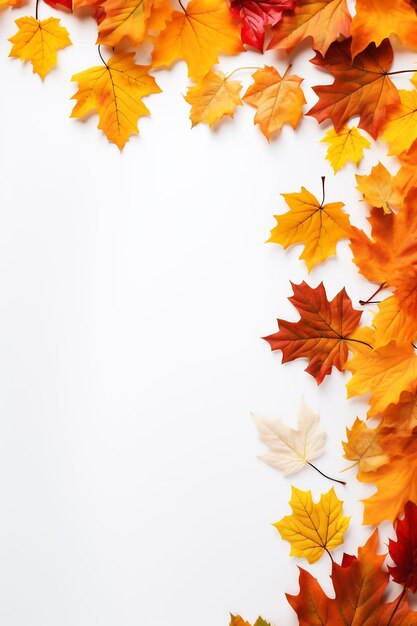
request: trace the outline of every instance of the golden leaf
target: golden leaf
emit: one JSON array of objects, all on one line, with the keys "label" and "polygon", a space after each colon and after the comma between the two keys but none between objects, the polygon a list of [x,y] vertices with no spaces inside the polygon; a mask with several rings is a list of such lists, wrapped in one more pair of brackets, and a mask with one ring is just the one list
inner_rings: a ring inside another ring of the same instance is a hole
[{"label": "golden leaf", "polygon": [[326,157],[330,162],[335,173],[344,167],[348,162],[352,162],[357,166],[363,157],[365,148],[369,148],[371,144],[359,131],[356,127],[349,128],[346,124],[338,133],[333,128],[329,130],[321,141],[329,145],[327,150]]},{"label": "golden leaf", "polygon": [[211,127],[213,124],[227,115],[233,117],[236,106],[243,104],[239,96],[242,85],[239,81],[229,81],[227,76],[221,72],[215,73],[210,71],[206,75],[196,86],[189,87],[185,99],[191,106],[190,118],[193,126],[199,123],[206,123]]}]

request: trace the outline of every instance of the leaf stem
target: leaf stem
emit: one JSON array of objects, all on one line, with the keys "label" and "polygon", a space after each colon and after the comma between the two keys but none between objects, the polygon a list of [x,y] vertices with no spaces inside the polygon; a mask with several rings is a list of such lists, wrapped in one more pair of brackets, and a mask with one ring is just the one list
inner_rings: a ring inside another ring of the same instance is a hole
[{"label": "leaf stem", "polygon": [[98,53],[100,57],[101,60],[105,66],[105,67],[109,67],[108,66],[102,55],[101,50],[101,44],[99,44],[98,47]]},{"label": "leaf stem", "polygon": [[225,80],[227,80],[234,74],[240,71],[247,70],[257,70],[261,69],[260,67],[256,66],[241,66],[243,67],[239,67],[234,70],[225,77]]},{"label": "leaf stem", "polygon": [[359,343],[368,347],[372,349],[373,349],[373,346],[366,342],[355,338],[347,338],[349,337],[343,339],[346,341],[350,341],[354,342]]},{"label": "leaf stem", "polygon": [[178,0],[179,3],[184,13],[186,13],[186,9],[183,4],[181,0]]},{"label": "leaf stem", "polygon": [[39,0],[36,0],[35,9],[35,19],[38,20],[39,20],[38,14],[39,12]]},{"label": "leaf stem", "polygon": [[411,69],[407,70],[401,70],[389,72],[388,71],[386,75],[394,75],[406,73],[415,73],[417,70],[415,69]]},{"label": "leaf stem", "polygon": [[321,177],[322,185],[322,199],[320,207],[321,208],[323,207],[325,200],[325,176],[323,176]]},{"label": "leaf stem", "polygon": [[307,464],[317,471],[319,473],[324,477],[334,482],[336,482],[343,485],[346,485],[346,482],[338,479],[333,478],[329,476],[324,473],[318,468],[313,464],[311,462],[307,461]]},{"label": "leaf stem", "polygon": [[385,288],[386,284],[387,283],[382,283],[377,289],[368,299],[369,300],[359,300],[359,304],[362,306],[366,305],[367,304],[371,304],[373,303],[372,300],[381,290]]},{"label": "leaf stem", "polygon": [[330,558],[333,565],[334,561],[334,560],[328,548],[326,547],[324,547],[324,549]]},{"label": "leaf stem", "polygon": [[398,599],[395,605],[388,622],[387,622],[386,626],[390,626],[391,623],[405,595],[407,590],[407,586],[404,586],[402,592],[398,598]]}]

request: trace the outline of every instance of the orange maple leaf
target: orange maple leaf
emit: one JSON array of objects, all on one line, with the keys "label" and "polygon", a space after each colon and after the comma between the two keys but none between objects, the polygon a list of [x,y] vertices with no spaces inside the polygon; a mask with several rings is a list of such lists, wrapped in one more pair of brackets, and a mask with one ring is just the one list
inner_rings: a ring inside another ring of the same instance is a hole
[{"label": "orange maple leaf", "polygon": [[229,7],[225,0],[191,0],[183,11],[174,11],[171,18],[156,40],[153,55],[153,63],[154,67],[170,66],[179,59],[184,59],[188,67],[188,75],[192,78],[198,80],[204,76],[218,60],[218,54],[235,54],[243,49],[240,37],[240,25],[230,12]]},{"label": "orange maple leaf", "polygon": [[262,69],[258,69],[252,76],[254,82],[247,90],[243,97],[244,101],[256,108],[257,112],[254,119],[254,123],[259,125],[263,133],[269,140],[272,135],[280,131],[286,123],[291,125],[294,130],[298,125],[302,115],[302,108],[306,101],[302,90],[300,86],[303,79],[295,75],[289,75],[285,73],[282,77],[274,67],[266,66]]},{"label": "orange maple leaf", "polygon": [[324,57],[318,52],[312,63],[327,70],[334,76],[334,84],[312,87],[320,99],[307,114],[316,118],[320,123],[327,119],[331,120],[337,133],[341,130],[344,124],[353,116],[359,115],[359,126],[376,138],[388,115],[387,111],[390,106],[398,104],[400,100],[398,92],[388,75],[393,59],[393,51],[389,40],[385,40],[377,47],[371,43],[366,49],[353,59],[350,50],[350,39],[342,42],[336,42],[332,44]]},{"label": "orange maple leaf", "polygon": [[299,0],[294,12],[284,14],[283,19],[273,30],[272,38],[268,48],[291,50],[299,43],[308,38],[312,38],[312,47],[323,54],[327,52],[330,45],[340,37],[349,37],[349,29],[351,18],[347,5],[346,0]]},{"label": "orange maple leaf", "polygon": [[396,33],[402,42],[411,47],[417,47],[417,16],[415,11],[406,0],[356,0],[356,12],[351,24],[352,46],[352,56],[355,56],[367,47],[369,43],[374,42],[377,46],[385,39]]},{"label": "orange maple leaf", "polygon": [[[293,304],[300,314],[300,321],[294,322],[278,319],[279,331],[264,338],[270,345],[272,350],[281,350],[283,355],[282,359],[283,363],[299,358],[307,358],[310,362],[306,369],[316,380],[319,385],[326,375],[330,374],[333,366],[342,371],[347,360],[348,354],[347,342],[356,342],[354,335],[360,320],[361,312],[353,309],[351,301],[344,288],[329,302],[322,282],[314,289],[304,282],[299,285],[292,284],[294,295],[289,297],[289,301]],[[366,346],[367,350],[371,352],[370,346]]]}]

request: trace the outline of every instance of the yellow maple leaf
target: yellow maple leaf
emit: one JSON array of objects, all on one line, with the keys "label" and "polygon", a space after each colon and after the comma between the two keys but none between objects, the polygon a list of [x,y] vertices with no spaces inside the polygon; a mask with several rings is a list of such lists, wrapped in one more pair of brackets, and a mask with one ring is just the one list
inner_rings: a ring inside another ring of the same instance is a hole
[{"label": "yellow maple leaf", "polygon": [[328,131],[321,141],[329,145],[327,150],[326,157],[330,162],[335,173],[344,167],[348,162],[352,162],[357,166],[363,157],[365,147],[368,148],[372,145],[359,131],[356,127],[349,128],[346,124],[338,134],[333,128]]},{"label": "yellow maple leaf", "polygon": [[374,347],[377,348],[384,346],[392,340],[402,344],[411,343],[417,335],[417,321],[414,315],[409,315],[408,313],[398,300],[396,296],[392,295],[381,302],[378,306],[379,309],[373,320],[373,325],[375,328],[375,334]]},{"label": "yellow maple leaf", "polygon": [[149,39],[153,39],[155,35],[159,34],[165,27],[166,22],[171,18],[174,9],[170,0],[153,0],[151,11],[146,25],[147,33],[146,33]]},{"label": "yellow maple leaf", "polygon": [[[393,107],[384,126],[382,138],[389,144],[389,150],[388,155],[397,155],[408,150],[417,138],[417,89],[412,90],[399,90],[400,100],[400,104]],[[415,87],[417,87],[417,75],[414,75],[412,81]]]},{"label": "yellow maple leaf", "polygon": [[5,9],[9,7],[17,7],[21,5],[23,1],[24,0],[0,0],[0,10],[3,9]]},{"label": "yellow maple leaf", "polygon": [[93,67],[77,74],[72,77],[72,81],[78,82],[79,89],[73,97],[77,102],[71,114],[72,118],[81,118],[94,112],[98,112],[99,118],[98,128],[103,130],[108,139],[122,149],[131,135],[138,133],[137,120],[142,116],[149,115],[149,111],[142,101],[142,97],[161,92],[153,77],[148,74],[149,66],[142,66],[134,64],[134,52],[127,52],[114,55],[105,65]]},{"label": "yellow maple leaf", "polygon": [[99,25],[97,43],[103,44],[114,47],[120,43],[122,39],[126,37],[133,45],[137,45],[143,42],[145,36],[147,20],[150,17],[153,0],[105,0],[102,6],[106,15]]},{"label": "yellow maple leaf", "polygon": [[259,124],[261,130],[268,140],[275,133],[279,132],[286,123],[290,124],[294,130],[297,126],[302,116],[302,108],[306,101],[300,85],[303,79],[295,75],[287,75],[287,73],[282,77],[274,67],[266,66],[254,73],[252,77],[254,81],[243,96],[244,101],[257,109],[254,120],[254,124]]},{"label": "yellow maple leaf", "polygon": [[274,216],[278,223],[271,231],[271,235],[268,241],[279,244],[286,248],[295,244],[304,244],[304,249],[299,258],[306,262],[309,272],[319,263],[323,262],[336,252],[336,245],[339,240],[349,237],[350,225],[348,215],[342,212],[344,204],[340,202],[324,204],[319,202],[315,196],[309,192],[306,188],[302,187],[299,193],[282,194],[290,209],[286,214]]},{"label": "yellow maple leaf", "polygon": [[31,61],[33,68],[33,72],[38,74],[43,80],[52,68],[56,66],[57,60],[57,51],[70,45],[71,43],[67,30],[60,25],[60,20],[55,18],[48,18],[41,21],[33,17],[23,17],[16,20],[18,31],[9,40],[13,45],[9,55],[11,57],[19,58],[23,61]]},{"label": "yellow maple leaf", "polygon": [[[403,391],[415,392],[417,388],[417,357],[411,343],[401,344],[393,341],[374,350],[359,342],[349,345],[354,354],[345,367],[352,372],[352,376],[347,385],[348,397],[358,396],[370,393],[370,408],[369,415],[373,416],[383,411],[390,405],[398,402]],[[363,338],[372,345],[375,332],[368,328],[361,328],[356,337]]]},{"label": "yellow maple leaf", "polygon": [[291,50],[299,43],[311,37],[313,44],[313,49],[319,51],[324,56],[330,45],[341,37],[349,37],[351,17],[345,0],[300,0],[293,12],[288,12],[273,30],[271,41],[268,48]]},{"label": "yellow maple leaf", "polygon": [[337,498],[333,486],[326,494],[322,494],[318,503],[313,503],[311,491],[304,492],[293,486],[290,504],[293,512],[274,525],[280,533],[283,539],[289,541],[291,545],[291,556],[306,558],[309,563],[314,563],[320,559],[324,552],[328,552],[342,544],[344,535],[349,525],[350,518],[345,516],[342,509],[343,503]]},{"label": "yellow maple leaf", "polygon": [[393,208],[401,206],[403,199],[403,194],[398,190],[395,179],[385,167],[385,166],[380,163],[373,167],[369,175],[356,175],[357,189],[361,191],[367,203],[375,207],[379,207],[383,209],[385,213],[391,213]]},{"label": "yellow maple leaf", "polygon": [[183,11],[174,11],[171,18],[156,40],[152,58],[154,67],[170,66],[179,59],[184,59],[188,65],[188,76],[196,80],[206,75],[213,65],[217,63],[219,54],[235,54],[243,49],[240,37],[240,27],[233,17],[225,0],[191,0]]},{"label": "yellow maple leaf", "polygon": [[241,105],[240,93],[242,85],[239,81],[229,81],[227,76],[221,72],[216,73],[209,71],[203,79],[195,86],[189,87],[185,99],[191,106],[190,118],[193,126],[200,122],[208,124],[211,127],[217,121],[227,115],[233,117],[236,106]]},{"label": "yellow maple leaf", "polygon": [[417,14],[408,1],[404,0],[356,0],[356,11],[351,24],[352,46],[352,56],[356,56],[372,42],[379,46],[383,40],[395,34],[407,45],[415,48],[417,44]]},{"label": "yellow maple leaf", "polygon": [[379,441],[380,435],[379,429],[375,428],[370,428],[357,417],[351,429],[346,428],[347,442],[342,442],[344,450],[344,457],[349,460],[355,462],[354,466],[358,466],[359,471],[366,472],[374,471],[389,462],[390,457],[382,448]]}]

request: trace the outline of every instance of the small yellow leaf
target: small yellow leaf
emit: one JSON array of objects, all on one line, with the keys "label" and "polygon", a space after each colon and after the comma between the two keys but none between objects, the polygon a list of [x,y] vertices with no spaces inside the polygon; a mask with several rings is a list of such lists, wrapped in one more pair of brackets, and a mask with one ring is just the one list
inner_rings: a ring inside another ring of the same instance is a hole
[{"label": "small yellow leaf", "polygon": [[385,213],[391,213],[393,208],[401,206],[403,199],[401,192],[398,190],[395,179],[385,167],[379,163],[373,167],[369,175],[356,175],[357,189],[362,192],[364,198],[367,203],[374,207],[379,207],[383,209]]},{"label": "small yellow leaf", "polygon": [[79,89],[73,97],[77,102],[71,114],[72,118],[82,118],[93,112],[97,112],[99,116],[98,128],[102,129],[108,139],[122,149],[132,134],[138,134],[137,122],[139,117],[149,115],[149,111],[142,101],[142,97],[161,92],[153,77],[148,74],[149,66],[142,66],[134,64],[134,52],[115,54],[105,65],[93,67],[77,74],[72,77],[72,81],[78,82]]},{"label": "small yellow leaf", "polygon": [[274,67],[266,66],[254,73],[252,77],[254,81],[243,96],[244,101],[257,109],[254,122],[259,125],[262,132],[268,140],[275,133],[279,132],[285,124],[290,124],[295,131],[303,114],[302,108],[306,101],[302,90],[300,86],[303,79],[295,75],[287,75],[281,76]]},{"label": "small yellow leaf", "polygon": [[333,486],[326,494],[322,494],[318,503],[313,503],[311,491],[304,492],[293,486],[290,504],[293,512],[274,525],[280,533],[283,539],[289,541],[291,545],[291,556],[306,558],[310,564],[319,560],[325,551],[329,551],[342,544],[344,535],[349,525],[350,519],[343,514],[343,502],[337,499]]},{"label": "small yellow leaf", "polygon": [[359,131],[356,127],[349,128],[346,124],[338,134],[333,128],[329,130],[321,141],[329,145],[327,150],[326,157],[330,162],[335,173],[344,167],[348,162],[352,162],[357,166],[363,157],[365,147],[368,148],[372,145]]},{"label": "small yellow leaf", "polygon": [[274,216],[278,223],[271,231],[269,242],[280,244],[285,248],[295,244],[304,244],[304,249],[300,258],[305,260],[309,272],[318,264],[326,260],[336,252],[336,245],[339,240],[349,237],[350,227],[349,217],[342,210],[344,204],[339,202],[320,204],[316,197],[303,187],[299,193],[282,194],[290,209],[286,214]]},{"label": "small yellow leaf", "polygon": [[23,61],[31,61],[34,73],[38,73],[42,80],[57,63],[57,51],[71,45],[67,29],[60,25],[60,20],[55,18],[48,18],[41,21],[33,17],[23,17],[16,20],[18,28],[18,32],[8,40],[14,44],[8,56],[19,58]]},{"label": "small yellow leaf", "polygon": [[239,94],[242,87],[240,81],[228,81],[227,77],[221,72],[215,73],[210,71],[206,75],[197,85],[189,88],[185,99],[191,106],[190,118],[193,126],[200,122],[208,124],[211,127],[217,121],[227,115],[233,117],[236,106],[242,104]]}]

